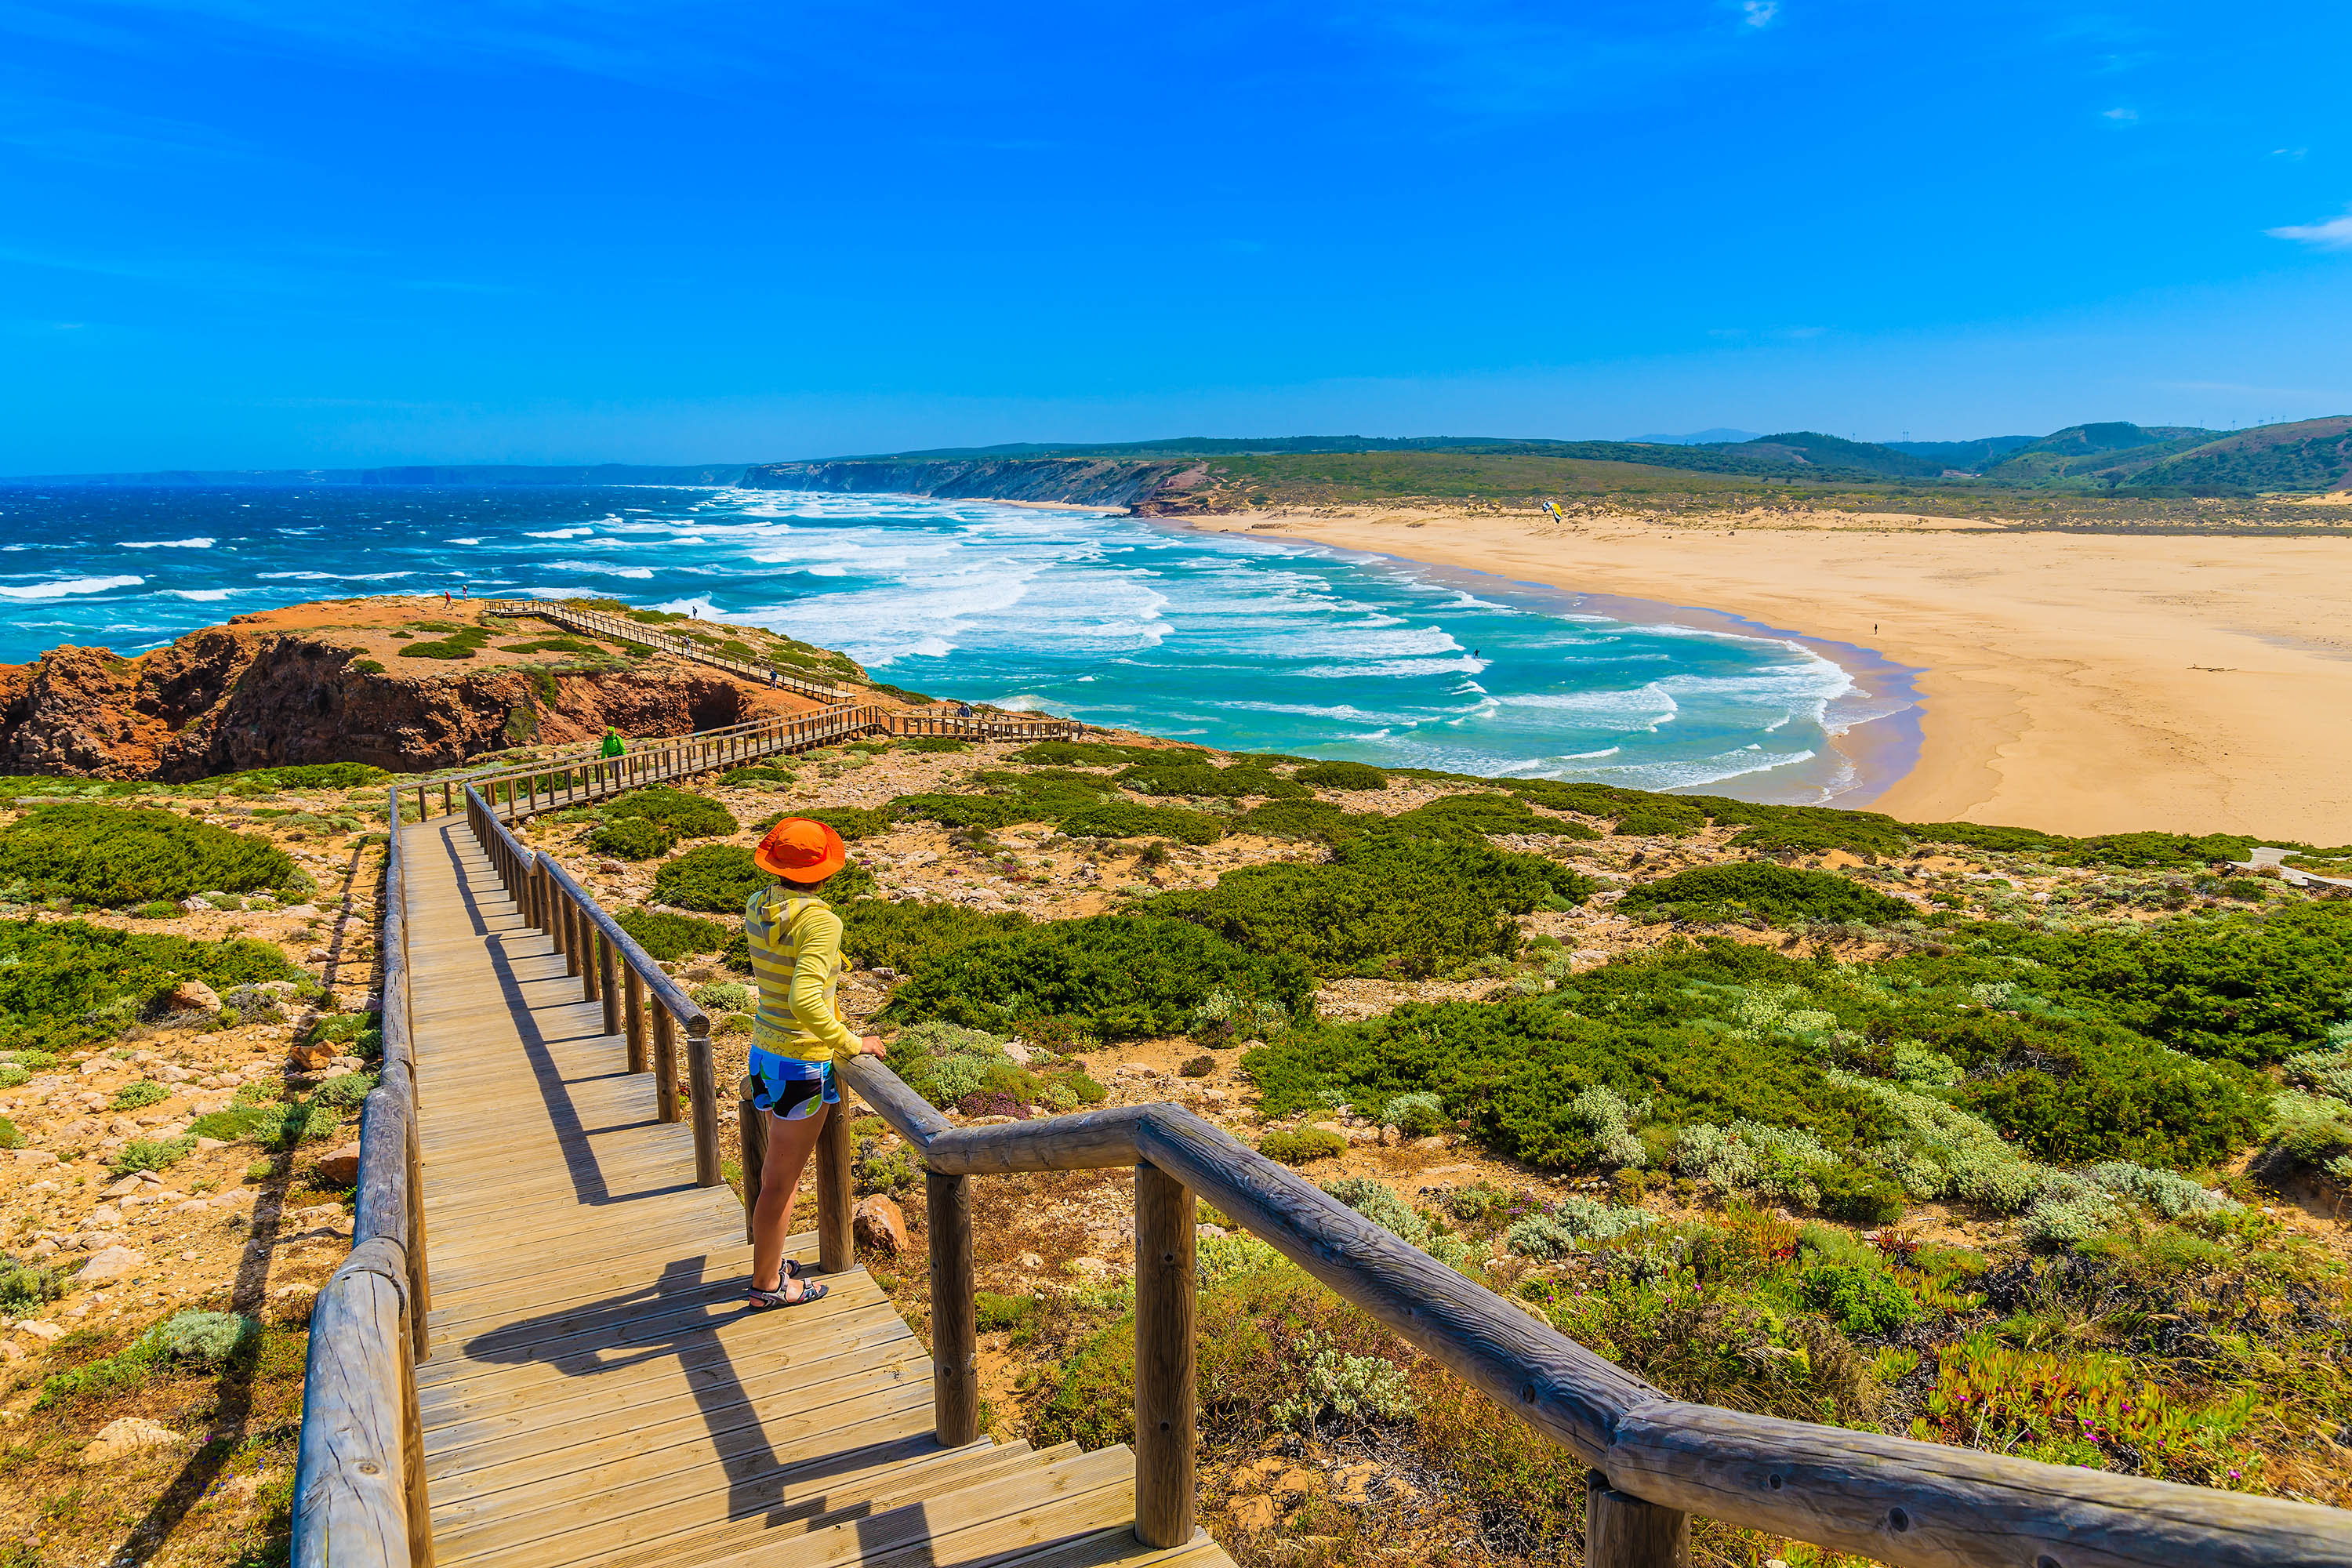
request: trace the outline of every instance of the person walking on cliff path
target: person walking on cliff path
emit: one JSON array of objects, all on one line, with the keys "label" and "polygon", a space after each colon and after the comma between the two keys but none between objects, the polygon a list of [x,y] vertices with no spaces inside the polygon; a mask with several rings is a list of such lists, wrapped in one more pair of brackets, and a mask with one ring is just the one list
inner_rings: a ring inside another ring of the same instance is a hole
[{"label": "person walking on cliff path", "polygon": [[759,995],[748,1070],[754,1105],[766,1116],[767,1147],[752,1216],[752,1270],[745,1305],[754,1310],[794,1306],[821,1299],[829,1288],[802,1279],[798,1263],[783,1256],[796,1188],[831,1108],[839,1103],[834,1064],[861,1052],[878,1057],[885,1051],[879,1037],[854,1035],[840,1017],[835,994],[841,971],[841,919],[819,897],[823,885],[845,863],[845,846],[830,826],[806,818],[784,818],[770,830],[753,853],[754,864],[778,879],[755,891],[746,903],[744,925]]},{"label": "person walking on cliff path", "polygon": [[617,731],[608,726],[601,743],[601,756],[604,758],[615,758],[624,755],[625,751],[625,742]]}]

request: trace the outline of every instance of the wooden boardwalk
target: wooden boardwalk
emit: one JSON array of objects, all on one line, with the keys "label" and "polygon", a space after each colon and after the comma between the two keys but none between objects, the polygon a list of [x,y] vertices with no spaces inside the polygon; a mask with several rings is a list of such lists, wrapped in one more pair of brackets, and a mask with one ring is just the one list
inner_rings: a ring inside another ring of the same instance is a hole
[{"label": "wooden boardwalk", "polygon": [[[459,814],[401,829],[431,1302],[427,1357],[415,1369],[435,1562],[443,1564],[892,1564],[894,1568],[1018,1563],[1024,1568],[1231,1568],[1205,1534],[1174,1549],[1146,1549],[1134,1538],[1135,1479],[1128,1449],[1032,1451],[1026,1444],[943,1447],[934,1438],[930,1358],[862,1268],[832,1276],[824,1302],[756,1314],[740,1308],[749,1263],[741,1208],[730,1188],[695,1186],[691,1125],[656,1120],[653,1075],[627,1073],[625,1047],[542,934],[518,913]],[[814,1268],[814,1237],[794,1237],[793,1255]]]}]

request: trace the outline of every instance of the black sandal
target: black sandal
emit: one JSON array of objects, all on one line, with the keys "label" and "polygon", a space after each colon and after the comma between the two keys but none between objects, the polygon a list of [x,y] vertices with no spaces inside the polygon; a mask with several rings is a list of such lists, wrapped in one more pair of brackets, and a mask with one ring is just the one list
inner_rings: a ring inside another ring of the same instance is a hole
[{"label": "black sandal", "polygon": [[748,1310],[761,1310],[798,1306],[823,1299],[829,1291],[829,1287],[823,1283],[804,1283],[802,1294],[796,1298],[785,1296],[781,1279],[779,1287],[772,1290],[764,1290],[753,1285],[748,1291],[746,1304]]}]

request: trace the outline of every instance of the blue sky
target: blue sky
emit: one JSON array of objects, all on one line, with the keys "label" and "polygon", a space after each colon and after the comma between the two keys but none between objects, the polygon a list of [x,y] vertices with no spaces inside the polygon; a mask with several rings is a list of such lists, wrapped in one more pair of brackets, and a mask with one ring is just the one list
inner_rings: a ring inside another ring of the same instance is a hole
[{"label": "blue sky", "polygon": [[0,0],[0,473],[404,461],[748,460],[1014,439],[1316,433],[1608,437],[1722,426],[1926,439],[2042,430],[2093,417],[2221,425],[2352,411],[2352,124],[2343,85],[2352,8],[2336,4],[1924,5],[1897,0],[1656,0],[1622,4],[938,5],[226,0]]}]

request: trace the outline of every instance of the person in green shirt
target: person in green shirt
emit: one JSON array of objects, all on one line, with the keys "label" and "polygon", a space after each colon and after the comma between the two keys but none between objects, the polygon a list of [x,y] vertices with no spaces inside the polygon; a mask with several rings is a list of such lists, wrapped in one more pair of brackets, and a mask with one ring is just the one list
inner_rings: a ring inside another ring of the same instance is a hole
[{"label": "person in green shirt", "polygon": [[624,756],[626,743],[616,731],[609,727],[603,737],[601,754],[604,759]]},{"label": "person in green shirt", "polygon": [[779,879],[756,890],[746,902],[745,931],[759,997],[749,1060],[753,1103],[767,1118],[767,1149],[752,1216],[753,1268],[746,1305],[754,1310],[797,1305],[824,1297],[828,1287],[802,1280],[798,1265],[783,1256],[796,1188],[831,1108],[839,1102],[833,1064],[862,1052],[879,1057],[885,1051],[879,1037],[854,1035],[840,1017],[836,994],[841,968],[841,920],[817,895],[845,861],[845,846],[833,827],[810,819],[786,818],[774,825],[753,853],[754,864]]}]

